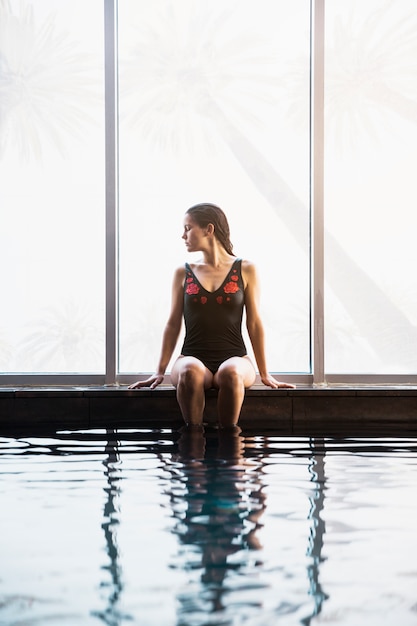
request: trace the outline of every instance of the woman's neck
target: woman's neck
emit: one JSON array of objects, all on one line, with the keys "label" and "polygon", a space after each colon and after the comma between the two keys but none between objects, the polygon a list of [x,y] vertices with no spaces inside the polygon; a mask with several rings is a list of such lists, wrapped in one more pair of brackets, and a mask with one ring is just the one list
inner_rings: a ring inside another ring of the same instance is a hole
[{"label": "woman's neck", "polygon": [[230,265],[231,261],[235,258],[227,253],[223,248],[216,247],[211,250],[203,250],[203,256],[204,262],[206,265],[216,269],[220,268],[226,265]]}]

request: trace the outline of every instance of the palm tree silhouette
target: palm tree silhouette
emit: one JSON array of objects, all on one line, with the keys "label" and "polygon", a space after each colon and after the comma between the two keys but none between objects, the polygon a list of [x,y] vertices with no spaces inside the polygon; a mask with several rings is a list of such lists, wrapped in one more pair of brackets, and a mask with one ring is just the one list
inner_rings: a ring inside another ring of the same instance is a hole
[{"label": "palm tree silhouette", "polygon": [[[326,63],[327,115],[328,134],[335,137],[336,142],[343,143],[348,139],[350,148],[355,147],[354,140],[360,129],[362,137],[367,135],[370,140],[377,141],[380,133],[380,122],[385,113],[393,113],[414,124],[417,120],[417,88],[415,59],[417,52],[416,34],[417,30],[417,16],[414,9],[401,15],[397,5],[388,0],[378,5],[371,13],[363,15],[362,10],[357,14],[353,6],[348,16],[335,20],[332,44],[327,48]],[[377,111],[379,116],[375,117]]]},{"label": "palm tree silhouette", "polygon": [[68,301],[61,306],[49,307],[43,312],[43,316],[31,323],[31,332],[24,336],[20,345],[21,355],[17,362],[29,363],[29,368],[35,371],[39,368],[45,371],[58,371],[61,367],[63,371],[83,371],[83,368],[96,371],[104,371],[104,333],[99,330],[89,311],[75,302]]},{"label": "palm tree silhouette", "polygon": [[75,52],[77,47],[70,33],[57,28],[56,16],[52,13],[40,24],[35,18],[35,7],[31,3],[20,2],[17,7],[8,0],[0,0],[0,156],[4,155],[8,148],[16,146],[20,158],[26,160],[33,158],[39,161],[42,157],[46,143],[51,144],[54,149],[65,156],[68,134],[81,140],[85,137],[84,128],[97,122],[87,110],[86,105],[100,101],[97,95],[98,81],[94,80],[93,60],[88,55]]}]

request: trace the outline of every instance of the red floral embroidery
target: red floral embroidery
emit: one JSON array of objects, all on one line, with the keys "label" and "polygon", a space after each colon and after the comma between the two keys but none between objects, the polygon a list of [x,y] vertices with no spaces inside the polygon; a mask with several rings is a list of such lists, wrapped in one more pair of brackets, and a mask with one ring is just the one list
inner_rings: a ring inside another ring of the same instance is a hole
[{"label": "red floral embroidery", "polygon": [[223,302],[223,296],[218,296],[216,299],[216,300],[218,304],[222,304]]},{"label": "red floral embroidery", "polygon": [[186,280],[187,283],[189,283],[193,282],[193,278],[192,277],[188,277]]},{"label": "red floral embroidery", "polygon": [[227,293],[231,294],[235,293],[240,290],[239,286],[235,283],[237,282],[229,282],[225,284],[224,288],[224,292]]},{"label": "red floral embroidery", "polygon": [[186,289],[186,293],[189,295],[194,295],[198,294],[200,290],[197,284],[193,283],[191,283],[187,285]]},{"label": "red floral embroidery", "polygon": [[200,300],[202,304],[206,304],[207,301],[207,297],[203,296],[200,299]]},{"label": "red floral embroidery", "polygon": [[239,279],[240,278],[236,275],[232,275],[231,278],[232,281],[238,281]]}]

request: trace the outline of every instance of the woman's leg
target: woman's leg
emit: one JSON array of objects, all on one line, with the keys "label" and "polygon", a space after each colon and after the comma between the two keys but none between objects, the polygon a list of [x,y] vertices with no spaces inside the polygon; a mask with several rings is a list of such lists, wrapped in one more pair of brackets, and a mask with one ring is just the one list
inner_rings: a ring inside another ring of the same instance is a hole
[{"label": "woman's leg", "polygon": [[177,391],[177,400],[181,410],[185,423],[190,426],[201,426],[203,422],[203,415],[205,404],[205,390],[213,386],[213,375],[198,358],[192,357],[180,356],[175,363],[172,369],[171,376],[171,380]]},{"label": "woman's leg", "polygon": [[228,428],[237,426],[245,393],[245,388],[250,387],[255,382],[256,374],[254,367],[251,361],[248,357],[232,357],[224,362],[219,368],[214,377],[214,385],[219,389],[218,396],[218,405],[217,403],[219,423],[221,427]]}]

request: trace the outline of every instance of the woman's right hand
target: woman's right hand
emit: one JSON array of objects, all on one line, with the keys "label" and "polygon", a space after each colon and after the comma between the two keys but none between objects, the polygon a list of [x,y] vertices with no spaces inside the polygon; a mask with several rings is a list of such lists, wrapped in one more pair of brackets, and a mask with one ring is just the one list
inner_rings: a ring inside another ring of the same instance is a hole
[{"label": "woman's right hand", "polygon": [[128,389],[137,389],[145,387],[149,387],[150,389],[154,389],[164,381],[164,375],[155,374],[144,380],[138,381],[128,386]]}]

